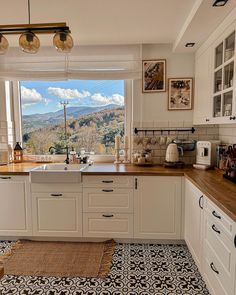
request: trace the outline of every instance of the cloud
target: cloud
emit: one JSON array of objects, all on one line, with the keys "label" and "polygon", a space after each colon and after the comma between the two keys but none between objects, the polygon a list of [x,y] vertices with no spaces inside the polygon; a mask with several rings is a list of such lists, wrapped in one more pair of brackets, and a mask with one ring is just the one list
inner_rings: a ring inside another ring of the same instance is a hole
[{"label": "cloud", "polygon": [[65,89],[63,88],[49,87],[48,89],[48,93],[54,96],[56,96],[60,98],[61,99],[72,99],[76,98],[81,99],[88,97],[91,95],[90,92],[84,90],[81,92],[76,89],[68,89],[70,88]]},{"label": "cloud", "polygon": [[22,104],[26,106],[29,105],[35,104],[40,102],[43,101],[43,98],[41,94],[35,89],[34,88],[30,89],[23,86],[21,86],[21,100]]},{"label": "cloud", "polygon": [[100,93],[96,93],[92,95],[91,98],[94,102],[95,103],[102,105],[115,104],[120,105],[124,105],[124,96],[123,96],[119,94],[114,94],[111,96],[107,96],[103,95]]}]

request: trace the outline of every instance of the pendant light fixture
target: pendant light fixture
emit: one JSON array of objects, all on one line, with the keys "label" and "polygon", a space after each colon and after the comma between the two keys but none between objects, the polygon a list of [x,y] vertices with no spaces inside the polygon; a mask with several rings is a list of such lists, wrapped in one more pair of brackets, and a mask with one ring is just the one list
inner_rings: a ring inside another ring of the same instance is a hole
[{"label": "pendant light fixture", "polygon": [[4,35],[11,34],[21,34],[19,40],[19,45],[22,51],[26,53],[34,54],[38,52],[40,45],[40,41],[36,34],[55,34],[53,38],[53,44],[56,48],[58,52],[66,53],[70,52],[74,45],[73,40],[70,34],[70,30],[68,26],[67,26],[65,22],[61,23],[51,23],[31,24],[31,17],[30,0],[26,0],[28,1],[28,16],[29,24],[6,25],[0,26],[0,54],[4,54],[7,52],[9,45],[7,40]]}]

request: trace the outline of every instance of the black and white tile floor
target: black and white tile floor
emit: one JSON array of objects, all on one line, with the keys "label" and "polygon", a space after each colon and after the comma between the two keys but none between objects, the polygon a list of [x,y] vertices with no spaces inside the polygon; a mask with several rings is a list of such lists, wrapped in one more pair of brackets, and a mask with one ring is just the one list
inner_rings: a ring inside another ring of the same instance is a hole
[{"label": "black and white tile floor", "polygon": [[[43,294],[50,295],[123,295],[147,295],[151,294],[158,295],[175,295],[179,294],[184,295],[210,295],[192,258],[190,253],[185,245],[167,245],[145,244],[118,244],[115,252],[113,256],[113,265],[110,273],[107,279],[66,278],[47,277],[15,276],[5,275],[0,282],[0,294],[39,295]],[[10,247],[11,242],[0,242],[0,255]]]}]

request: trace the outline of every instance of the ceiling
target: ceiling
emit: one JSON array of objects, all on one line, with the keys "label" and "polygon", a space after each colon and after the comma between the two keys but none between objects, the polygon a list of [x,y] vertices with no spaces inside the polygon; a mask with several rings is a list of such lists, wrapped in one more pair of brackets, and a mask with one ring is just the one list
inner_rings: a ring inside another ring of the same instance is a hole
[{"label": "ceiling", "polygon": [[[129,44],[164,43],[171,43],[177,51],[185,50],[184,46],[186,42],[196,42],[198,47],[225,17],[236,5],[236,0],[229,0],[227,5],[223,8],[213,8],[211,4],[213,0],[31,0],[31,23],[50,22],[61,22],[65,21],[70,27],[75,45]],[[0,25],[8,24],[28,23],[27,4],[27,0],[1,0],[1,11],[5,11],[1,15]],[[51,45],[52,41],[52,36],[40,36],[41,46]],[[18,40],[17,36],[6,36],[11,46],[18,46]]]}]

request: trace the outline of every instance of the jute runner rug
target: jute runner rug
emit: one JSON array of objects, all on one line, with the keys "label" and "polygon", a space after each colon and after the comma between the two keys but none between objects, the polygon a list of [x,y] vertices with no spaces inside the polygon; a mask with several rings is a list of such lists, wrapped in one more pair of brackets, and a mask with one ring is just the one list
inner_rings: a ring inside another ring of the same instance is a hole
[{"label": "jute runner rug", "polygon": [[105,278],[109,273],[112,263],[112,256],[114,252],[116,243],[112,240],[100,243],[76,242],[43,242],[22,240],[14,244],[10,251],[1,256],[0,257],[0,268],[4,266],[4,274],[27,276],[45,276],[68,277],[84,277]]}]

